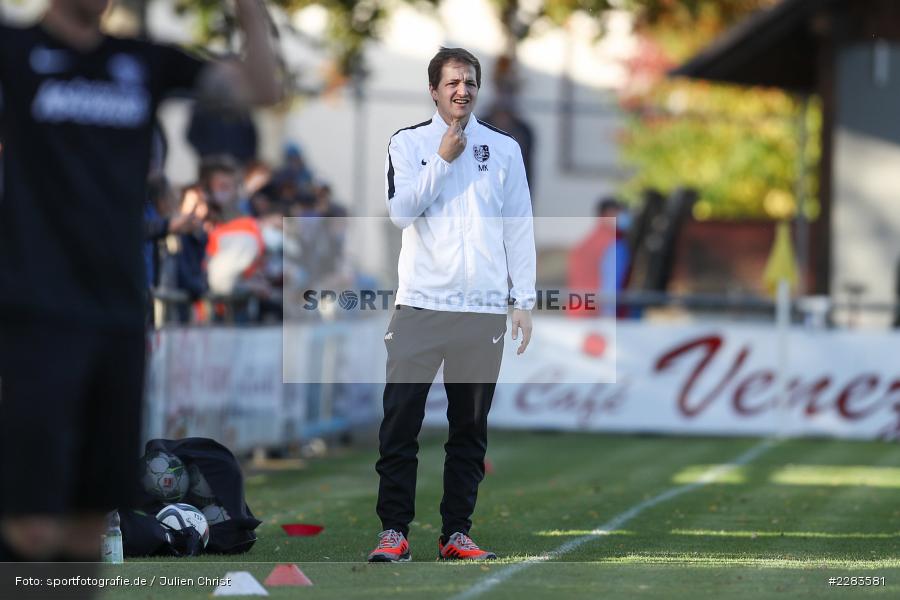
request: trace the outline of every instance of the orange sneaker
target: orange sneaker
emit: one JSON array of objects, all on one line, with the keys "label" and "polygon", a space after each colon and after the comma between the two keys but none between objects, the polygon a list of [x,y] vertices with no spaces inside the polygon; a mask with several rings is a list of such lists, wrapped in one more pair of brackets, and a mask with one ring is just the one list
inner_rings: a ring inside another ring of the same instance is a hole
[{"label": "orange sneaker", "polygon": [[439,559],[450,560],[484,560],[495,559],[498,557],[494,553],[480,549],[474,541],[466,535],[460,532],[456,532],[445,541],[442,535],[439,539]]},{"label": "orange sneaker", "polygon": [[408,542],[403,534],[393,529],[389,529],[381,532],[379,535],[379,545],[368,555],[368,562],[404,562],[412,560],[410,555]]}]

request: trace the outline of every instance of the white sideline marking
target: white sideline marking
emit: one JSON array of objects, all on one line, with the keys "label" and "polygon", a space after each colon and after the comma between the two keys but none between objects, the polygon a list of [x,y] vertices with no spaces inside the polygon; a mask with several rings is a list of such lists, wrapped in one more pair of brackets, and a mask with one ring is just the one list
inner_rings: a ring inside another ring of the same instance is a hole
[{"label": "white sideline marking", "polygon": [[765,439],[728,463],[722,464],[708,470],[695,482],[672,488],[652,498],[643,501],[613,518],[584,536],[571,540],[544,554],[512,565],[477,583],[468,589],[453,597],[449,600],[466,600],[477,597],[532,565],[558,558],[599,537],[607,535],[615,531],[647,509],[708,484],[735,468],[750,463],[776,443],[774,439]]}]

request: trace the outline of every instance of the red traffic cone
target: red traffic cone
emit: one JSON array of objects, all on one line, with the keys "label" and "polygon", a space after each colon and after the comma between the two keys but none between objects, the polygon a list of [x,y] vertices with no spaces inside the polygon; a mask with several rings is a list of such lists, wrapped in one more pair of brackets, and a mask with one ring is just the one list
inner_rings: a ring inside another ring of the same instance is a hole
[{"label": "red traffic cone", "polygon": [[313,585],[312,581],[294,564],[277,564],[263,583],[267,586],[273,587],[280,586],[309,586]]}]

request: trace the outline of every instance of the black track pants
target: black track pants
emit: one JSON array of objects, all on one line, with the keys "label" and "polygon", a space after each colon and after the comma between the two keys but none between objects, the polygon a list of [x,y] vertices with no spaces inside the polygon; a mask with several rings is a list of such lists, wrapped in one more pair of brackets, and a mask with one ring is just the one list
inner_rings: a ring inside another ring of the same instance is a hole
[{"label": "black track pants", "polygon": [[476,502],[478,486],[484,476],[484,460],[487,444],[487,419],[500,367],[507,315],[434,311],[398,305],[384,338],[388,350],[387,381],[383,397],[384,415],[380,430],[380,458],[375,466],[380,478],[377,512],[384,529],[394,529],[408,535],[409,523],[414,519],[418,443],[417,439],[424,416],[426,398],[435,375],[443,361],[445,387],[448,398],[449,437],[445,446],[444,493],[440,508],[443,522],[442,532],[448,536],[457,531],[468,533]]}]

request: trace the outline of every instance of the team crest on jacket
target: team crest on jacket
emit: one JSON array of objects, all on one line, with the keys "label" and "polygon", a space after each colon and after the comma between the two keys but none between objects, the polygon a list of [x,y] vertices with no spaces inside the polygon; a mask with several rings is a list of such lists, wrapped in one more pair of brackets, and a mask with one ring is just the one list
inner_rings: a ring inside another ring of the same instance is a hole
[{"label": "team crest on jacket", "polygon": [[490,157],[490,153],[488,145],[473,145],[474,156],[477,161],[482,163],[487,161]]}]

